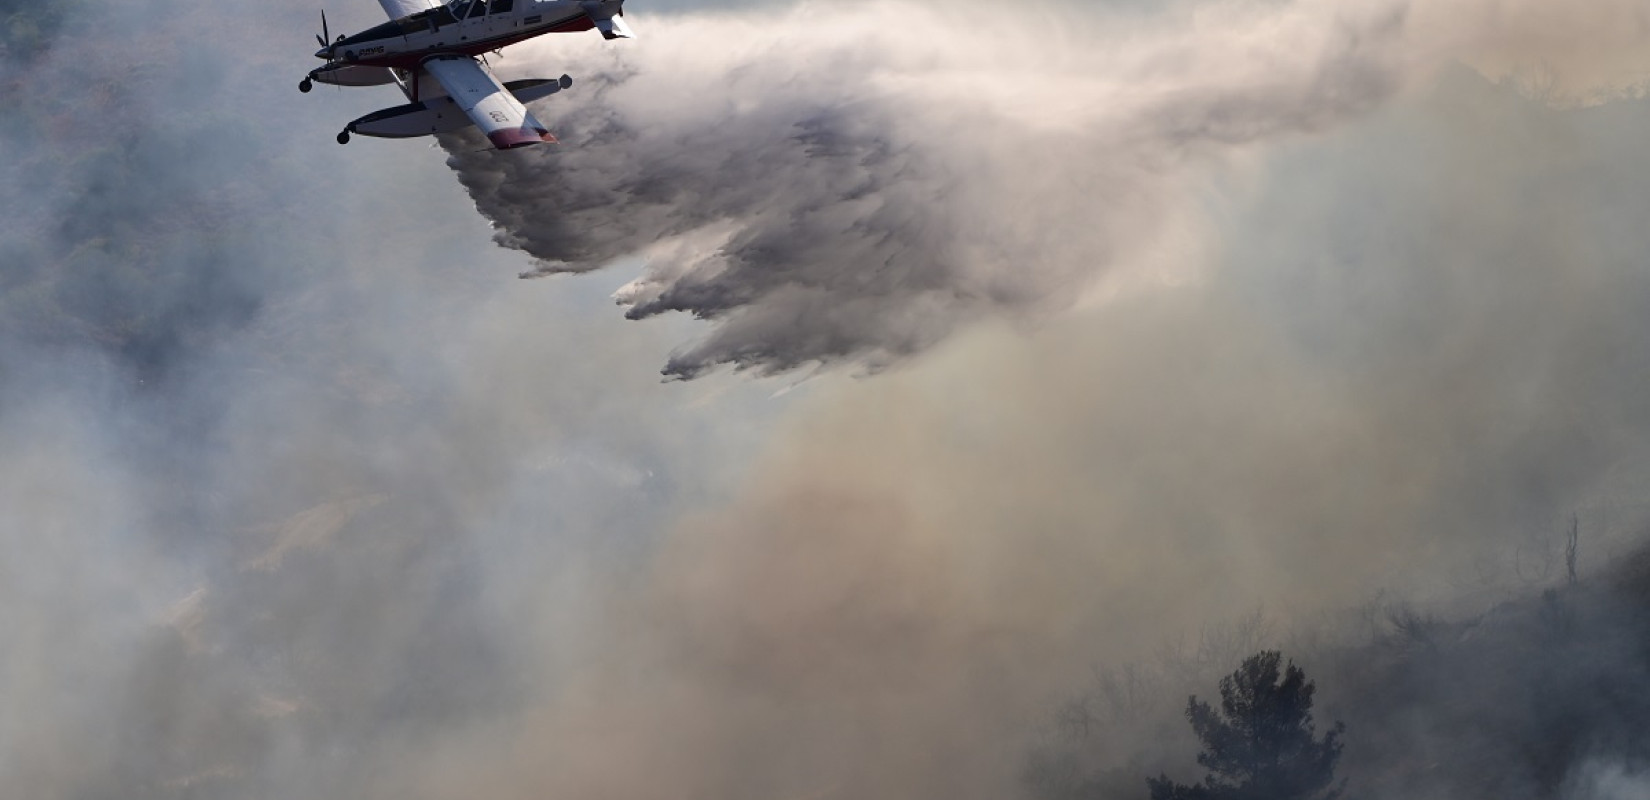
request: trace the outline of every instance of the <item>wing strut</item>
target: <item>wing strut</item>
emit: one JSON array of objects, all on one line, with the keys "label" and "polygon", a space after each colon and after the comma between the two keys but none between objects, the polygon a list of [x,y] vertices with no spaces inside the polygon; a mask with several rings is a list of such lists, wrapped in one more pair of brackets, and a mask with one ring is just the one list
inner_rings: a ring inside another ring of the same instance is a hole
[{"label": "wing strut", "polygon": [[399,19],[423,11],[438,8],[443,4],[438,0],[378,0],[390,20]]}]

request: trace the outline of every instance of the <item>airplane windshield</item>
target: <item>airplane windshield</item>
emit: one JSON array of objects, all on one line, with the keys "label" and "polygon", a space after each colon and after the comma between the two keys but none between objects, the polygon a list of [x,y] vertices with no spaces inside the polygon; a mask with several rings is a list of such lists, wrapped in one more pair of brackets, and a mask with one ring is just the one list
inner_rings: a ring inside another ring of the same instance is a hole
[{"label": "airplane windshield", "polygon": [[456,0],[451,5],[452,13],[455,18],[460,19],[464,19],[471,4],[472,0]]},{"label": "airplane windshield", "polygon": [[487,0],[476,0],[472,6],[468,17],[473,18],[486,14],[487,10]]}]

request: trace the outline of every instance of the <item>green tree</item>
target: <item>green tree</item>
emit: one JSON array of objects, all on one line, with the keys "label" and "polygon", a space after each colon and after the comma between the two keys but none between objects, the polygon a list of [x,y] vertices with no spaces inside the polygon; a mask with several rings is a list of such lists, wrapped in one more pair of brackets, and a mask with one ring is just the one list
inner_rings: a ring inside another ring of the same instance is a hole
[{"label": "green tree", "polygon": [[1191,695],[1185,714],[1204,748],[1196,760],[1210,772],[1201,782],[1190,785],[1177,784],[1164,775],[1147,779],[1152,800],[1336,800],[1343,788],[1334,785],[1333,771],[1341,753],[1344,727],[1339,721],[1321,740],[1316,738],[1311,710],[1315,685],[1290,661],[1280,673],[1281,653],[1266,650],[1246,659],[1238,670],[1220,681],[1221,704],[1218,711]]}]

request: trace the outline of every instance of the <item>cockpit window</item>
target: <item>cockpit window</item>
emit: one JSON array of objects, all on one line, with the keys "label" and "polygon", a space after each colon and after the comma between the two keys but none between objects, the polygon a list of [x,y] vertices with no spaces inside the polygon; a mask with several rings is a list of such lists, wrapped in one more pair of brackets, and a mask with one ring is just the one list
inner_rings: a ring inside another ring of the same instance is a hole
[{"label": "cockpit window", "polygon": [[493,0],[491,7],[490,13],[496,14],[510,12],[513,8],[513,4],[514,0]]},{"label": "cockpit window", "polygon": [[470,18],[475,18],[483,15],[487,13],[487,0],[476,0],[472,6],[468,16]]},{"label": "cockpit window", "polygon": [[469,8],[471,4],[472,0],[457,0],[451,6],[453,16],[458,19],[462,19],[466,17]]}]

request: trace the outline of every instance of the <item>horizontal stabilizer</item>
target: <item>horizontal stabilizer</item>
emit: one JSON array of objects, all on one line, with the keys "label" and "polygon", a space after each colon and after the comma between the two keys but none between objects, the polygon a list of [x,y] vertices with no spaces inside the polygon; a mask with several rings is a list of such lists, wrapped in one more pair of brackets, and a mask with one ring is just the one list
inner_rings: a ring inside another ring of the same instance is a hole
[{"label": "horizontal stabilizer", "polygon": [[607,40],[622,38],[635,38],[634,33],[622,18],[623,8],[623,0],[583,0],[580,5],[594,25]]},{"label": "horizontal stabilizer", "polygon": [[604,19],[594,19],[595,25],[605,39],[611,40],[623,38],[627,39],[635,38],[635,34],[624,21],[622,16],[615,15]]}]

